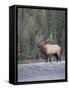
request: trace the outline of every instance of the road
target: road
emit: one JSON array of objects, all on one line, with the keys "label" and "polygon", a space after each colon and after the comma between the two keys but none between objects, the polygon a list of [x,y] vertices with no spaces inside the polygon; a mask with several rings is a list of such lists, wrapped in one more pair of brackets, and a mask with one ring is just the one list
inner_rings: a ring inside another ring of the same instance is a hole
[{"label": "road", "polygon": [[31,81],[35,81],[48,80],[54,80],[61,79],[65,79],[65,62],[63,61],[61,62],[50,62],[52,63],[48,62],[49,63],[43,62],[38,63],[24,64],[18,64],[18,82],[22,82]]}]

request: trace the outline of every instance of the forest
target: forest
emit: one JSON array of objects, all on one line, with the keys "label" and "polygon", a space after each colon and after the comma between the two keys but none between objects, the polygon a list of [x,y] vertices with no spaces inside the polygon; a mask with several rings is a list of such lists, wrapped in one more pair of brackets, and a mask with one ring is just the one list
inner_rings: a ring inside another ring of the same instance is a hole
[{"label": "forest", "polygon": [[63,61],[65,57],[65,11],[61,10],[53,10],[43,9],[39,9],[23,8],[18,8],[18,60],[31,60],[29,59],[33,60],[34,59],[39,61],[40,58],[43,58],[43,56],[36,44],[35,39],[37,36],[38,35],[39,37],[43,37],[43,40],[49,43],[54,43],[60,45],[62,49],[62,53],[61,57]]}]

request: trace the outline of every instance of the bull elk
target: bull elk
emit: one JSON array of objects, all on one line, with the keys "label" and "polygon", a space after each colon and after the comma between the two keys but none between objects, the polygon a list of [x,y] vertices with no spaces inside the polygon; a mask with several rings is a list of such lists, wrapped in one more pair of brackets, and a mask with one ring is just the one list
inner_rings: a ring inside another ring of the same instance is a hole
[{"label": "bull elk", "polygon": [[38,48],[40,48],[40,52],[41,51],[44,56],[45,54],[46,62],[48,62],[48,56],[51,63],[51,55],[54,55],[56,58],[58,63],[58,60],[61,61],[61,47],[59,45],[55,44],[46,43],[40,38],[39,40],[38,35],[35,40]]}]

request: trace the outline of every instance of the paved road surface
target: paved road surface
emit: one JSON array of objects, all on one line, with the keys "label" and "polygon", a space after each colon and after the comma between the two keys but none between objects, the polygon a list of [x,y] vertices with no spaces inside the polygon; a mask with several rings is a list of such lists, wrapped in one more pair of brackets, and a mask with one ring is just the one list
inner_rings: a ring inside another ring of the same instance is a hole
[{"label": "paved road surface", "polygon": [[61,62],[53,62],[49,63],[51,62],[46,63],[44,62],[38,63],[24,64],[18,64],[18,82],[22,82],[31,81],[36,81],[41,80],[39,81],[44,80],[53,80],[57,79],[55,80],[60,79],[65,79],[65,62],[63,61]]}]

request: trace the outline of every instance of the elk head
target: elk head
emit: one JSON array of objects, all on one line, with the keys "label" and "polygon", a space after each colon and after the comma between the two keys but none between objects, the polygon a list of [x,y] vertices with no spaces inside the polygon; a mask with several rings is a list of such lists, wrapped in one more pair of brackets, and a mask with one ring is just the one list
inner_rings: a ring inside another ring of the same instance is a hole
[{"label": "elk head", "polygon": [[38,34],[35,39],[35,41],[37,45],[38,48],[42,48],[44,44],[43,37],[44,36],[38,37]]}]

